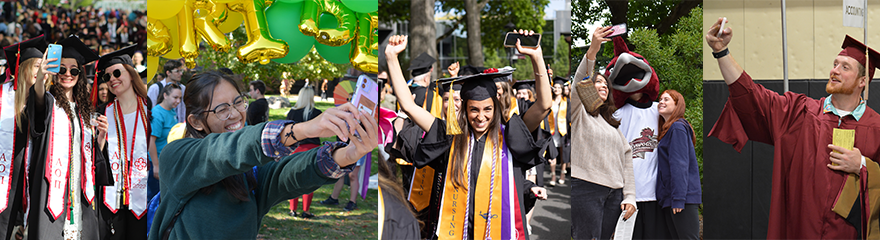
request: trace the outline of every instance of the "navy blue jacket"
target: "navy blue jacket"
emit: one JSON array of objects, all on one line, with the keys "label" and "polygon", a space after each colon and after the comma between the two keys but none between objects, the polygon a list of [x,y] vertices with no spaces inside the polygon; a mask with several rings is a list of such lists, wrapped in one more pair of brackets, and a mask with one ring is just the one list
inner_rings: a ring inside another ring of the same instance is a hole
[{"label": "navy blue jacket", "polygon": [[658,203],[663,207],[684,208],[684,204],[701,204],[701,188],[699,171],[699,167],[695,153],[695,149],[692,140],[692,131],[688,122],[683,119],[679,119],[670,126],[663,138],[659,141],[658,150],[658,179],[656,187],[656,195]]}]

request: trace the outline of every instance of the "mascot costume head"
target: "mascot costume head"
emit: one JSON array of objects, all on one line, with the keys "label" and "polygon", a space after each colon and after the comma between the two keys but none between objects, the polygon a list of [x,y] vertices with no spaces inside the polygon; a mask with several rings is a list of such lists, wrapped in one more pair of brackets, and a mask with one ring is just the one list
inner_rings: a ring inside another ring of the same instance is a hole
[{"label": "mascot costume head", "polygon": [[604,74],[607,78],[607,81],[613,90],[613,97],[617,108],[622,107],[630,96],[636,93],[644,93],[638,102],[651,102],[658,98],[659,84],[659,79],[654,70],[645,58],[640,55],[629,50],[622,37],[615,37],[613,40],[615,56],[607,66]]}]

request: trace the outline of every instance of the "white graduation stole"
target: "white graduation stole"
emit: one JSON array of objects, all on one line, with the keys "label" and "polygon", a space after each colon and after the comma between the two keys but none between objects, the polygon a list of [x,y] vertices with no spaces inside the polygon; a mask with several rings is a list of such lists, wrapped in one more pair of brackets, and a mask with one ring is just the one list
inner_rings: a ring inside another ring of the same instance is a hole
[{"label": "white graduation stole", "polygon": [[15,132],[15,108],[14,102],[15,94],[11,82],[0,86],[0,212],[4,211],[8,206],[11,183],[11,172],[13,168]]},{"label": "white graduation stole", "polygon": [[[139,219],[145,215],[147,210],[147,184],[149,173],[149,168],[147,160],[148,153],[146,116],[145,105],[139,101],[136,113],[134,129],[126,129],[123,115],[117,101],[107,106],[108,131],[107,142],[112,174],[115,182],[113,186],[104,186],[104,204],[115,214],[121,208],[120,204],[128,205],[134,215]],[[134,139],[127,139],[127,133],[134,130]]]},{"label": "white graduation stole", "polygon": [[[47,206],[53,220],[58,218],[65,210],[64,206],[69,175],[72,151],[71,147],[73,139],[72,134],[73,127],[64,110],[56,104],[53,107],[53,113],[50,134],[49,153],[47,159],[45,176],[49,184]],[[83,122],[79,120],[82,133],[81,140],[81,145],[82,149],[77,149],[81,152],[82,170],[82,183],[81,187],[83,193],[90,202],[94,199],[94,174],[91,144],[92,136],[90,128],[85,126]]]}]

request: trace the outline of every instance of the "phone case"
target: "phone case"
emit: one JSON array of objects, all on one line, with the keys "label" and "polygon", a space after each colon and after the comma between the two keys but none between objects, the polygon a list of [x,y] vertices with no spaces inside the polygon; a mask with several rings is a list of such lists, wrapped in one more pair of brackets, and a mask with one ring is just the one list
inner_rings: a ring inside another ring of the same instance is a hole
[{"label": "phone case", "polygon": [[61,45],[53,44],[49,44],[49,46],[47,50],[47,59],[57,58],[55,59],[57,60],[47,63],[47,65],[56,65],[56,67],[47,68],[48,71],[58,73],[60,69],[60,61],[63,47]]}]

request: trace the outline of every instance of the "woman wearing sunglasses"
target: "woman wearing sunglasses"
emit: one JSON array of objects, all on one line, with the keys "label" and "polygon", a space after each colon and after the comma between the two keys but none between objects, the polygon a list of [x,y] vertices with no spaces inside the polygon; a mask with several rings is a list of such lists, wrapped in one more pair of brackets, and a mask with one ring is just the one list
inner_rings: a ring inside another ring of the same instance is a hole
[{"label": "woman wearing sunglasses", "polygon": [[[187,114],[186,137],[167,144],[159,157],[161,200],[155,214],[149,235],[150,239],[255,239],[261,226],[261,219],[276,204],[308,193],[345,175],[357,160],[378,146],[377,121],[368,114],[360,113],[351,103],[329,109],[313,120],[299,123],[287,120],[267,122],[245,127],[247,102],[236,82],[229,77],[216,72],[206,72],[194,76],[184,93]],[[335,135],[350,144],[340,142],[328,143],[308,151],[291,154],[303,140],[310,138],[330,137]]]},{"label": "woman wearing sunglasses", "polygon": [[149,200],[147,186],[150,164],[148,159],[150,145],[150,112],[146,87],[141,80],[131,58],[135,50],[136,44],[104,55],[98,61],[98,70],[96,75],[109,85],[109,90],[115,97],[110,99],[105,111],[108,129],[105,156],[111,167],[113,185],[98,188],[98,207],[101,219],[107,224],[104,239],[146,239],[148,229],[146,215]]},{"label": "woman wearing sunglasses", "polygon": [[[105,167],[99,153],[95,159],[93,136],[97,135],[98,145],[103,145],[103,137],[106,133],[106,119],[102,116],[96,119],[97,134],[93,131],[90,125],[92,106],[89,100],[89,92],[82,66],[99,58],[74,35],[60,42],[63,48],[59,65],[54,64],[55,58],[45,59],[48,52],[44,54],[33,90],[27,104],[28,117],[32,128],[31,135],[34,144],[29,176],[30,197],[28,222],[29,226],[28,239],[100,239],[100,221],[94,205],[101,202],[96,200],[95,186],[106,184],[109,177],[101,175],[107,171],[93,171]],[[48,74],[52,84],[48,91],[44,91],[44,79]],[[60,67],[57,73],[46,70],[54,67]]]}]

